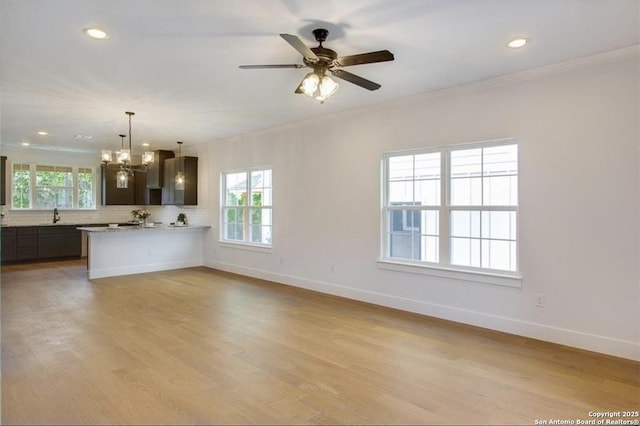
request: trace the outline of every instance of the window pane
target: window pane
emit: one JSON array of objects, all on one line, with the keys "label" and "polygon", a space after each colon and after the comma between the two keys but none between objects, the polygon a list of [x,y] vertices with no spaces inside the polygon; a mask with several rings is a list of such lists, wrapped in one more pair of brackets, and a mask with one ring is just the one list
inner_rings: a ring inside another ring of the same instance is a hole
[{"label": "window pane", "polygon": [[271,180],[271,170],[263,170],[261,171],[255,171],[251,172],[251,197],[250,204],[254,206],[271,205],[271,190],[270,186]]},{"label": "window pane", "polygon": [[421,253],[420,260],[428,262],[432,262],[437,263],[439,260],[439,238],[430,236],[423,236],[421,246]]},{"label": "window pane", "polygon": [[495,240],[482,240],[482,267],[491,269],[511,271],[516,271],[515,256],[515,242]]},{"label": "window pane", "polygon": [[482,238],[496,239],[515,240],[516,238],[516,213],[507,211],[484,211],[482,214]]},{"label": "window pane", "polygon": [[36,189],[36,193],[35,208],[72,208],[72,188],[60,188],[38,187]]},{"label": "window pane", "polygon": [[415,167],[413,175],[415,179],[440,179],[440,158],[441,154],[438,152],[433,153],[416,155],[414,161]]},{"label": "window pane", "polygon": [[415,201],[422,205],[426,205],[435,206],[440,205],[440,179],[434,180],[419,180],[415,181]]},{"label": "window pane", "polygon": [[35,208],[53,208],[57,207],[67,209],[73,208],[73,190],[70,188],[56,188],[38,187],[36,190],[36,201]]},{"label": "window pane", "polygon": [[396,181],[389,183],[389,190],[388,203],[396,204],[401,203],[405,204],[408,203],[412,203],[414,199],[413,192],[413,181]]},{"label": "window pane", "polygon": [[414,202],[420,205],[440,205],[440,160],[441,154],[437,152],[415,155],[392,157],[388,158],[388,186],[387,203],[405,203]]},{"label": "window pane", "polygon": [[483,149],[483,176],[510,175],[517,175],[518,171],[517,156],[517,145],[504,145],[500,146],[490,147]]},{"label": "window pane", "polygon": [[31,208],[30,195],[31,180],[30,177],[29,166],[25,164],[14,164],[13,168],[12,191],[12,207],[17,209],[22,208]]},{"label": "window pane", "polygon": [[470,206],[481,205],[482,199],[481,197],[482,191],[481,185],[482,181],[480,177],[474,178],[457,178],[451,180],[450,191],[451,191],[450,202],[451,205],[465,205]]},{"label": "window pane", "polygon": [[421,224],[420,233],[425,235],[429,235],[436,236],[439,234],[439,212],[434,210],[430,210],[426,211],[421,211]]},{"label": "window pane", "polygon": [[438,246],[438,232],[439,226],[438,219],[439,211],[408,210],[393,210],[389,211],[389,231],[388,240],[390,257],[399,258],[420,260],[432,262],[437,262],[439,257]]},{"label": "window pane", "polygon": [[243,240],[244,214],[244,209],[240,208],[225,208],[224,211],[224,222],[225,238],[232,240]]},{"label": "window pane", "polygon": [[250,228],[250,241],[256,243],[271,244],[271,223],[272,219],[271,214],[271,209],[263,208],[256,208],[254,209],[250,209],[250,219],[251,223]]},{"label": "window pane", "polygon": [[462,238],[451,238],[451,264],[455,265],[475,267],[480,267],[480,240],[476,239]]},{"label": "window pane", "polygon": [[233,173],[225,175],[225,182],[226,186],[225,191],[225,205],[229,206],[240,205],[238,206],[245,205],[246,197],[247,173]]},{"label": "window pane", "polygon": [[478,148],[477,149],[455,150],[451,152],[451,178],[481,176],[482,164],[482,149]]},{"label": "window pane", "polygon": [[486,205],[513,206],[517,205],[517,176],[497,176],[495,177],[483,178],[483,183],[484,187],[483,194],[483,204]]},{"label": "window pane", "polygon": [[80,168],[78,174],[78,208],[85,209],[94,208],[94,193],[93,186],[94,188],[93,170],[85,168]]},{"label": "window pane", "polygon": [[451,235],[455,237],[467,237],[480,238],[480,211],[459,211],[452,211],[450,217]]},{"label": "window pane", "polygon": [[407,156],[397,156],[389,157],[388,162],[388,172],[390,181],[405,180],[409,180],[413,179],[414,173],[413,169],[414,155],[409,155]]}]

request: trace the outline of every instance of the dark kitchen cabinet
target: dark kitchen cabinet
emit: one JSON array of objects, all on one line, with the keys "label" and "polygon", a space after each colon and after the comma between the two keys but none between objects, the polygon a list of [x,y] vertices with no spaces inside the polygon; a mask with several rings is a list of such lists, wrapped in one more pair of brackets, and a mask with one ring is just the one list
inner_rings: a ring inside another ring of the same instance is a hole
[{"label": "dark kitchen cabinet", "polygon": [[[197,200],[198,162],[198,157],[180,157],[166,160],[164,168],[164,185],[162,189],[162,204],[167,205],[197,205]],[[185,175],[185,190],[177,190],[175,187],[175,176],[180,169]]]},{"label": "dark kitchen cabinet", "polygon": [[3,227],[0,231],[1,248],[2,263],[9,262],[13,262],[17,260],[17,233],[15,228]]},{"label": "dark kitchen cabinet", "polygon": [[117,165],[107,164],[109,165],[101,164],[101,188],[102,192],[101,197],[102,205],[135,205],[135,184],[130,176],[129,180],[128,188],[117,188],[116,177],[117,179],[117,173],[121,168]]},{"label": "dark kitchen cabinet", "polygon": [[28,226],[30,227],[16,227],[16,261],[32,260],[37,259],[38,255],[37,227]]},{"label": "dark kitchen cabinet", "polygon": [[6,195],[7,191],[6,184],[6,168],[7,156],[0,156],[0,166],[1,170],[0,179],[0,204],[5,206],[6,202]]},{"label": "dark kitchen cabinet", "polygon": [[81,253],[81,232],[77,230],[75,225],[68,226],[66,225],[54,225],[38,227],[38,259],[50,259],[64,257],[80,257]]},{"label": "dark kitchen cabinet", "polygon": [[47,226],[3,227],[0,232],[0,236],[2,243],[1,259],[3,263],[18,262],[48,259],[81,257],[82,248],[81,231],[77,230],[77,225],[51,225]]},{"label": "dark kitchen cabinet", "polygon": [[147,182],[150,176],[148,170],[147,172],[141,171],[134,171],[134,183],[135,187],[134,194],[134,200],[136,205],[161,205],[162,199],[162,190],[159,188],[148,188]]},{"label": "dark kitchen cabinet", "polygon": [[81,257],[82,253],[82,235],[81,231],[77,230],[75,225],[70,226],[63,226],[62,240],[61,249],[61,257]]},{"label": "dark kitchen cabinet", "polygon": [[138,170],[134,171],[133,177],[129,176],[128,188],[118,188],[116,183],[117,173],[120,169],[117,165],[106,165],[102,164],[101,170],[102,205],[160,205],[162,200],[161,189],[150,189],[147,187],[148,171]]},{"label": "dark kitchen cabinet", "polygon": [[154,162],[150,166],[147,172],[146,181],[146,187],[150,189],[161,189],[164,184],[164,171],[165,161],[175,157],[174,151],[162,150],[157,150],[152,153],[154,153]]}]

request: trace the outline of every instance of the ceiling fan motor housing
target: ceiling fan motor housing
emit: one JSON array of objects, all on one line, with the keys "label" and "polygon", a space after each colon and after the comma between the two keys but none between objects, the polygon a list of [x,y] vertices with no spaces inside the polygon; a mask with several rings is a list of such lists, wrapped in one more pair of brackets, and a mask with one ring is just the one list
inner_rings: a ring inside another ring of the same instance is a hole
[{"label": "ceiling fan motor housing", "polygon": [[320,63],[328,67],[333,65],[338,56],[334,50],[322,47],[317,47],[311,48],[311,52],[312,50],[320,60],[318,62],[311,60],[307,58],[303,58],[303,62],[309,67],[313,67],[319,62]]}]

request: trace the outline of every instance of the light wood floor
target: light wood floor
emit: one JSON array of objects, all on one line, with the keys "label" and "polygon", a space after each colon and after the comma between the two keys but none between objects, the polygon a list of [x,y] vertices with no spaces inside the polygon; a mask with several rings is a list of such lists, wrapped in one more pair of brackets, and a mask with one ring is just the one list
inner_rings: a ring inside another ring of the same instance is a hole
[{"label": "light wood floor", "polygon": [[633,362],[378,307],[203,268],[87,281],[82,262],[72,261],[2,268],[2,423],[7,424],[189,424],[534,424],[536,419],[590,419],[589,411],[621,411],[640,408],[640,363]]}]

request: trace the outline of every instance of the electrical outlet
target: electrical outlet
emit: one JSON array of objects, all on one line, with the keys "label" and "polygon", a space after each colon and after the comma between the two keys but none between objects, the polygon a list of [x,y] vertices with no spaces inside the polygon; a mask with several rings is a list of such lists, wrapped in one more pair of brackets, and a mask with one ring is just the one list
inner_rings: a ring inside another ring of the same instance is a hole
[{"label": "electrical outlet", "polygon": [[545,297],[543,293],[538,293],[536,297],[536,307],[543,308],[545,305]]},{"label": "electrical outlet", "polygon": [[333,273],[335,273],[335,267],[334,265],[330,265],[330,271]]}]

